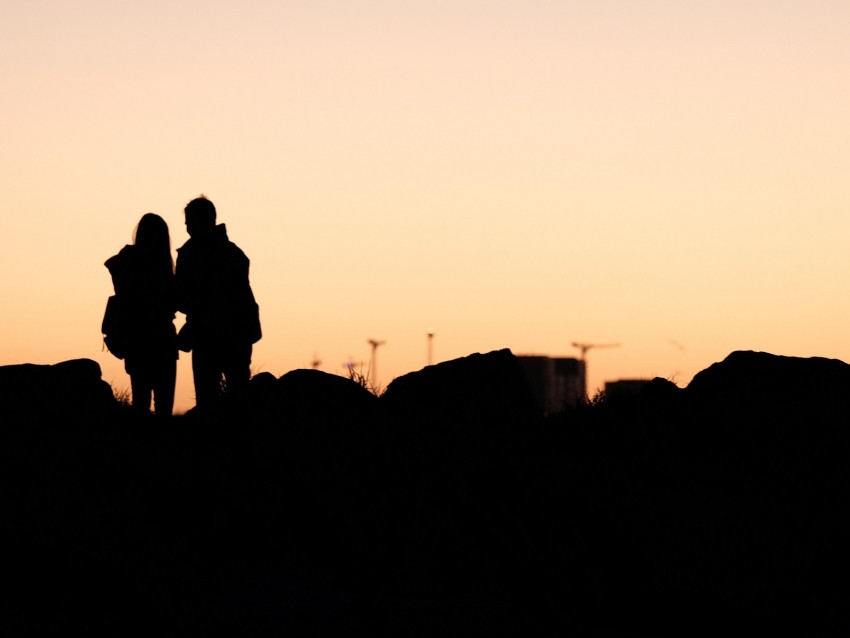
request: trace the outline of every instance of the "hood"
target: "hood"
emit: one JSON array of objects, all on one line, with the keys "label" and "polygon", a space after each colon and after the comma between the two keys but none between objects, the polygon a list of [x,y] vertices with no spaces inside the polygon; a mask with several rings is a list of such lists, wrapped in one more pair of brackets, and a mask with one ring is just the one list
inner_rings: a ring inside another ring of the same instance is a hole
[{"label": "hood", "polygon": [[193,246],[224,243],[229,241],[225,224],[221,223],[213,227],[209,232],[202,235],[196,235],[188,239],[181,247],[177,248],[178,253],[182,250],[189,249]]},{"label": "hood", "polygon": [[119,252],[119,253],[111,257],[104,262],[104,266],[108,269],[111,274],[121,271],[135,249],[135,246],[127,244]]}]

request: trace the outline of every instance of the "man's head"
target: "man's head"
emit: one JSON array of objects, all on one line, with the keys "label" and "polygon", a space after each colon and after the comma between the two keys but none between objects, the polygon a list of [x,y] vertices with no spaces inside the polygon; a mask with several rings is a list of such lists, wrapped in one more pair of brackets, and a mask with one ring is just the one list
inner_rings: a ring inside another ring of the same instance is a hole
[{"label": "man's head", "polygon": [[214,204],[202,194],[188,203],[184,209],[186,230],[191,238],[209,231],[216,226],[216,210]]}]

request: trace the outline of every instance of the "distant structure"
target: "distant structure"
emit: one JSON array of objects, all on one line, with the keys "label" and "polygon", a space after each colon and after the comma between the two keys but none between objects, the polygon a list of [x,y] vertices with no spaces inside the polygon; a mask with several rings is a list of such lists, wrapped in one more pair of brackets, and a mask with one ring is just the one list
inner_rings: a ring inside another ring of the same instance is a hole
[{"label": "distant structure", "polygon": [[583,369],[583,373],[584,377],[582,381],[582,384],[584,388],[584,401],[588,401],[587,386],[587,351],[594,348],[602,348],[619,347],[620,343],[592,344],[588,343],[572,342],[573,347],[578,348],[581,352],[581,360],[584,364]]},{"label": "distant structure", "polygon": [[386,341],[381,340],[369,339],[368,342],[371,347],[371,356],[369,369],[370,375],[370,381],[373,385],[376,383],[377,375],[377,367],[376,352],[378,347],[386,343]]},{"label": "distant structure", "polygon": [[585,361],[571,357],[554,357],[527,354],[516,356],[524,372],[544,414],[554,414],[586,402],[585,373]]}]

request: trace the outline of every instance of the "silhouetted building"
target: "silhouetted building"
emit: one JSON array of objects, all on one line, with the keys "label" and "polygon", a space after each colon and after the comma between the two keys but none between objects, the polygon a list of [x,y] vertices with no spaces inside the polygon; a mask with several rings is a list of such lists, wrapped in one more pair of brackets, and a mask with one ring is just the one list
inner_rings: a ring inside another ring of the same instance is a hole
[{"label": "silhouetted building", "polygon": [[586,401],[585,378],[585,363],[579,359],[568,357],[552,357],[540,355],[518,355],[517,358],[524,372],[544,414],[553,414],[568,408],[577,406]]}]

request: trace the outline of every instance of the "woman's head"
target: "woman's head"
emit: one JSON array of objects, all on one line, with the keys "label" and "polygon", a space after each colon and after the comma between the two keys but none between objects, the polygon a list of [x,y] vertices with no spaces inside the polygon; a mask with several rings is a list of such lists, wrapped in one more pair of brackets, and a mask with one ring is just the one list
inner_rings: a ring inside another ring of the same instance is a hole
[{"label": "woman's head", "polygon": [[163,218],[153,213],[145,213],[137,224],[134,234],[134,244],[139,247],[152,253],[159,253],[168,256],[169,261],[173,264],[171,253],[171,248],[169,230],[167,224]]}]

